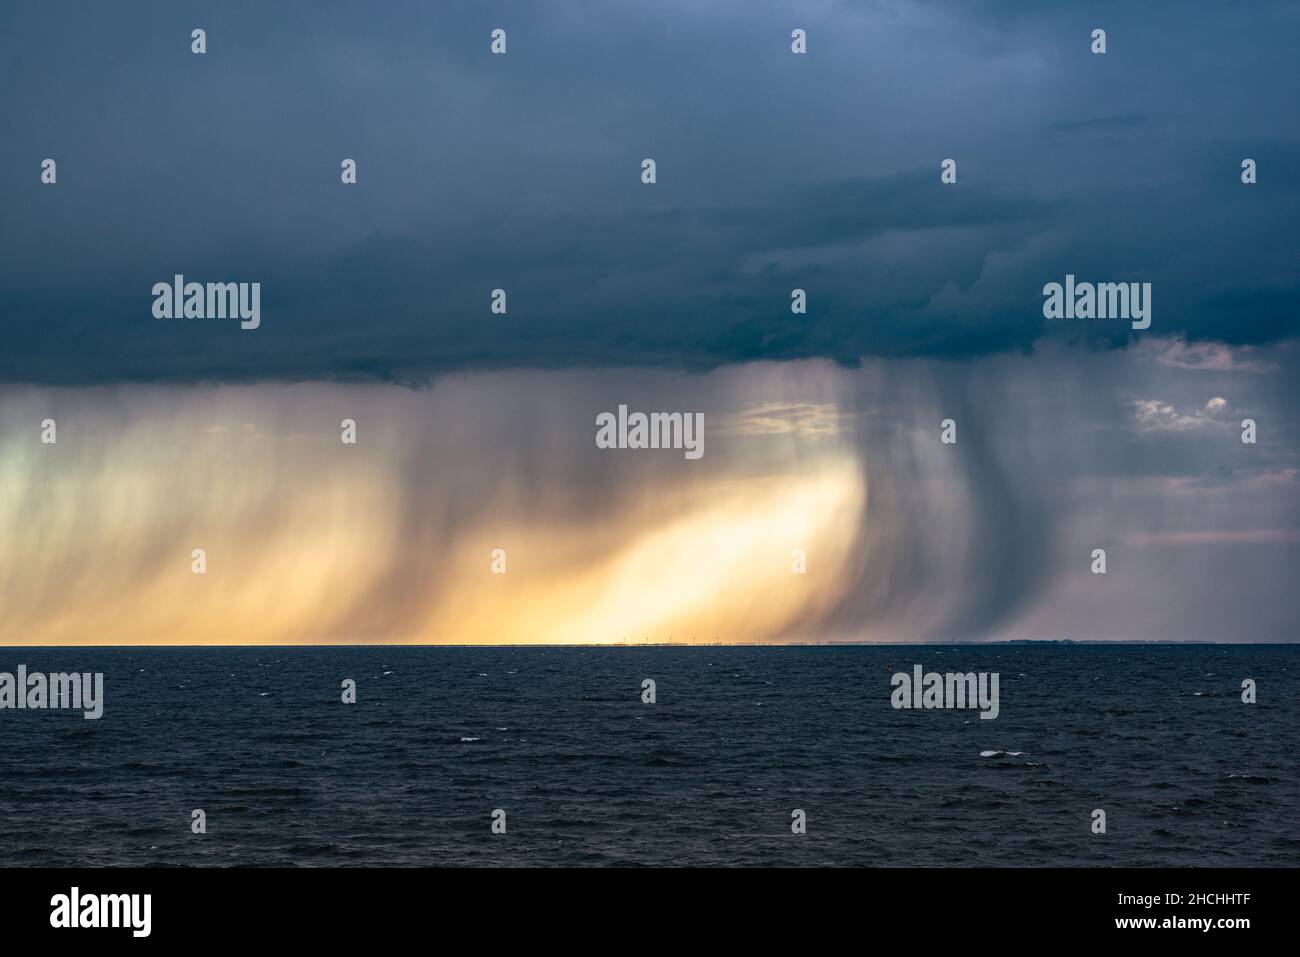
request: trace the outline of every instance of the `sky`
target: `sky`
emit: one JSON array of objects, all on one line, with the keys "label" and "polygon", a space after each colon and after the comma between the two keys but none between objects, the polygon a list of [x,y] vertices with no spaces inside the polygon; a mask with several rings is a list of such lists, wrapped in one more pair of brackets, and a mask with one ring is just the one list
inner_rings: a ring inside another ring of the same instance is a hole
[{"label": "sky", "polygon": [[[500,3],[282,4],[12,4],[0,11],[0,550],[4,643],[509,642],[1100,639],[1293,640],[1300,547],[1298,410],[1300,74],[1293,65],[1300,11],[1293,3],[665,3]],[[671,450],[598,450],[594,417],[617,407],[704,413],[706,454],[695,462]],[[261,325],[154,317],[151,288],[179,273],[191,280],[260,282]],[[1044,319],[1042,287],[1069,274],[1088,282],[1151,282],[1152,323]],[[507,314],[490,313],[492,289],[508,290]],[[357,421],[357,444],[339,442],[341,419]],[[791,315],[793,288],[807,290],[807,315]],[[488,50],[495,27],[507,30],[507,54]],[[1093,548],[1107,549],[1107,574],[1091,573]],[[807,54],[790,52],[792,29],[807,31]],[[357,160],[357,183],[339,182],[344,158]],[[1258,183],[1241,183],[1242,159],[1256,160]],[[190,52],[193,28],[206,29],[207,53]],[[208,571],[192,574],[191,549],[203,547]],[[956,445],[938,440],[945,418],[957,423]],[[1245,417],[1257,421],[1258,442],[1240,442]],[[41,443],[43,419],[56,419],[57,443]],[[57,160],[57,183],[41,182],[43,159]],[[1089,50],[1096,27],[1107,30],[1106,54]],[[656,183],[641,182],[642,159],[656,160]],[[956,183],[940,183],[945,158],[957,161]],[[490,570],[495,548],[507,552],[507,573]]]}]

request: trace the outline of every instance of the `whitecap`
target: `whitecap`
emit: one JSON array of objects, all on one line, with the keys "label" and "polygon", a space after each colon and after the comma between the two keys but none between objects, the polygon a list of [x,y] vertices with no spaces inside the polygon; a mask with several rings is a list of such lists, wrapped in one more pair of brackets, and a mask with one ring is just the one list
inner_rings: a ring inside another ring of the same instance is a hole
[{"label": "whitecap", "polygon": [[460,740],[461,743],[474,742],[480,741],[482,739],[478,737],[461,737]]},{"label": "whitecap", "polygon": [[982,757],[1022,756],[1026,752],[1016,751],[990,750],[985,750],[980,753],[981,758]]}]

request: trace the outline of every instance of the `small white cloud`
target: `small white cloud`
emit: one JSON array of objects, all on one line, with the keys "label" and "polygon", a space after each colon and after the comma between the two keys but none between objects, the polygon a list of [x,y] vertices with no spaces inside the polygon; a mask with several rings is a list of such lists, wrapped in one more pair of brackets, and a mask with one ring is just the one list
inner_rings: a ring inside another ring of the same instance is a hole
[{"label": "small white cloud", "polygon": [[1265,373],[1276,370],[1276,365],[1257,359],[1258,349],[1249,346],[1233,347],[1219,343],[1208,342],[1188,343],[1181,339],[1155,338],[1140,347],[1154,354],[1156,362],[1160,365],[1173,368],[1204,371]]},{"label": "small white cloud", "polygon": [[826,403],[766,403],[735,414],[720,417],[718,424],[720,433],[751,436],[792,434],[803,437],[820,437],[833,435],[839,430],[842,414],[836,404]]},{"label": "small white cloud", "polygon": [[1217,423],[1218,416],[1227,408],[1227,401],[1220,397],[1214,397],[1207,402],[1203,409],[1190,413],[1181,412],[1171,403],[1153,399],[1134,400],[1130,404],[1139,431],[1186,431]]}]

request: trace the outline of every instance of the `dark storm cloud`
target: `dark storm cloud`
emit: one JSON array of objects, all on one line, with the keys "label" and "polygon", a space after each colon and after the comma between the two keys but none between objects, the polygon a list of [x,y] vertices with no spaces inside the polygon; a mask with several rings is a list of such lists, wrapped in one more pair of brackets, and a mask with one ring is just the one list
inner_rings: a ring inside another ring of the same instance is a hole
[{"label": "dark storm cloud", "polygon": [[[1253,345],[1296,334],[1298,253],[1296,10],[1284,3],[1115,5],[918,3],[781,5],[675,4],[244,4],[10,5],[0,15],[0,251],[4,334],[0,381],[75,384],[129,380],[370,379],[417,383],[445,371],[471,368],[631,364],[696,369],[761,358],[961,357],[1031,348],[1046,335],[1117,347],[1132,339],[1126,323],[1046,323],[1040,288],[1073,272],[1082,279],[1153,282],[1154,333]],[[262,328],[242,333],[234,323],[153,319],[150,288],[178,272],[193,280],[262,282]],[[491,57],[487,34],[496,25],[509,30],[510,53]],[[1261,164],[1257,186],[1239,184],[1239,162],[1249,155]],[[508,290],[509,315],[489,315],[489,291]],[[1088,32],[1105,26],[1110,53],[1089,54]],[[939,160],[958,160],[958,185],[939,185]],[[343,157],[359,161],[359,185],[338,183]],[[808,290],[808,316],[789,314],[791,288]],[[809,55],[790,54],[789,31],[808,30]],[[45,156],[59,161],[57,186],[38,183]],[[191,28],[207,29],[209,53],[189,53]],[[657,159],[659,183],[639,183],[641,158]]]},{"label": "dark storm cloud", "polygon": [[1120,115],[1090,118],[1092,119],[1058,121],[1048,124],[1044,130],[1049,134],[1067,134],[1114,130],[1121,131],[1140,126],[1146,122],[1145,115],[1130,113]]}]

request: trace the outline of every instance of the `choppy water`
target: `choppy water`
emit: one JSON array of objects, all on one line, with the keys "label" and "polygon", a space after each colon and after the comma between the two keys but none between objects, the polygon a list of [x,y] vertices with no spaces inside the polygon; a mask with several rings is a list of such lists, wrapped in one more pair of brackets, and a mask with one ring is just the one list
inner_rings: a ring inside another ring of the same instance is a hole
[{"label": "choppy water", "polygon": [[[1300,737],[1300,646],[1004,646],[945,647],[677,648],[4,649],[0,670],[104,671],[106,704],[102,720],[85,721],[78,712],[0,710],[0,864],[7,865],[953,865],[1300,865]],[[1001,715],[980,721],[977,711],[892,709],[888,677],[917,663],[932,671],[999,671]],[[1248,676],[1258,683],[1259,704],[1242,704],[1239,685]],[[357,680],[359,703],[341,704],[340,682]],[[1106,810],[1108,834],[1089,833],[1093,808]],[[807,811],[808,833],[790,833],[793,808]],[[507,834],[489,832],[494,808],[507,810]],[[641,704],[641,681],[657,681],[657,704]],[[189,830],[195,807],[207,813],[206,835]]]}]

